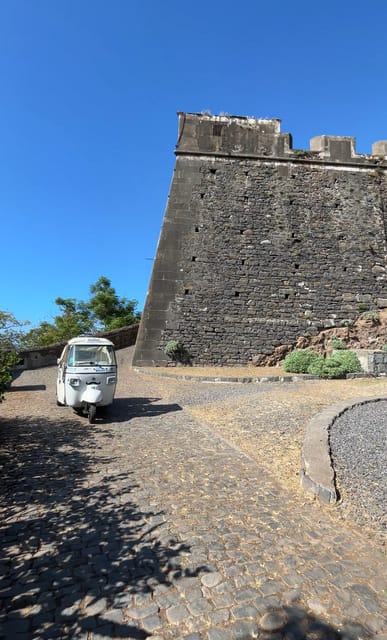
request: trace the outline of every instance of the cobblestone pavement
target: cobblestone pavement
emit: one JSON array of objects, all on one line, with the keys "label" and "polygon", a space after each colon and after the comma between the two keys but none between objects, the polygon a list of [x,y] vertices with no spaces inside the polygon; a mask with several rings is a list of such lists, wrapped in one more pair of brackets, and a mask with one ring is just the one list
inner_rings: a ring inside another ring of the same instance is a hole
[{"label": "cobblestone pavement", "polygon": [[[189,385],[175,382],[166,393],[164,381],[130,371],[123,359],[116,402],[110,412],[93,426],[67,408],[55,407],[55,369],[24,372],[14,383],[14,389],[0,407],[0,461],[2,466],[0,623],[0,637],[7,639],[68,639],[97,640],[121,638],[164,640],[248,640],[256,637],[265,640],[387,639],[386,604],[386,563],[383,548],[352,523],[341,522],[331,510],[288,488],[256,456],[248,454],[186,407]],[[266,394],[264,387],[245,392],[251,405]],[[207,398],[220,393],[219,387],[206,387]],[[224,385],[223,393],[231,398],[235,385]],[[242,398],[237,391],[233,402]]]}]

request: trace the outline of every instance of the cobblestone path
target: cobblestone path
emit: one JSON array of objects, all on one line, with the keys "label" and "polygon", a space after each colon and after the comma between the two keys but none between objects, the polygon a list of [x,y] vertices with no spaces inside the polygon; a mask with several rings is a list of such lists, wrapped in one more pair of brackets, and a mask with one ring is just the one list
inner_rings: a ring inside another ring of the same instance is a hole
[{"label": "cobblestone path", "polygon": [[163,382],[122,367],[117,399],[110,413],[91,427],[68,408],[55,407],[55,369],[24,372],[14,383],[14,389],[0,407],[0,461],[2,466],[1,533],[0,637],[7,639],[62,639],[102,640],[106,638],[212,640],[274,640],[387,639],[386,608],[386,562],[382,547],[371,541],[354,525],[339,524],[330,510],[283,487],[268,470],[181,406],[177,382],[173,388],[175,399],[162,394]]}]

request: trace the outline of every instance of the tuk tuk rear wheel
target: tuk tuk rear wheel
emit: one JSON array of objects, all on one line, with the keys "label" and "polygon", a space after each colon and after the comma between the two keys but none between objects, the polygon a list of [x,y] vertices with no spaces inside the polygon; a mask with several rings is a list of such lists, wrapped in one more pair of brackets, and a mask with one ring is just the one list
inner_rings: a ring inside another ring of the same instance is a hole
[{"label": "tuk tuk rear wheel", "polygon": [[88,419],[90,424],[93,423],[96,415],[96,406],[94,405],[88,405]]}]

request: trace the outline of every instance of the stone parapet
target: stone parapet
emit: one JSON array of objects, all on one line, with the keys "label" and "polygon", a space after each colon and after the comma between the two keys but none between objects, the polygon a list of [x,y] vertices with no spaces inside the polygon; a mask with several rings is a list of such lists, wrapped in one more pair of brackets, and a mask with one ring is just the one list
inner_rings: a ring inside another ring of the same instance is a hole
[{"label": "stone parapet", "polygon": [[376,141],[372,147],[372,153],[368,155],[356,153],[356,137],[325,135],[321,135],[310,138],[310,150],[292,149],[292,137],[290,133],[282,133],[280,129],[281,120],[276,118],[271,119],[226,115],[213,116],[205,113],[186,113],[178,112],[178,138],[175,154],[208,154],[232,156],[287,158],[298,161],[314,160],[318,161],[369,164],[379,163],[381,158],[387,157],[387,141]]},{"label": "stone parapet", "polygon": [[[22,362],[15,368],[19,370],[28,369],[35,369],[43,367],[56,365],[57,360],[67,342],[65,342],[52,345],[37,347],[33,349],[23,350],[19,353]],[[98,336],[106,338],[112,341],[116,350],[130,346],[135,345],[139,325],[135,324],[127,327],[99,333]]]}]

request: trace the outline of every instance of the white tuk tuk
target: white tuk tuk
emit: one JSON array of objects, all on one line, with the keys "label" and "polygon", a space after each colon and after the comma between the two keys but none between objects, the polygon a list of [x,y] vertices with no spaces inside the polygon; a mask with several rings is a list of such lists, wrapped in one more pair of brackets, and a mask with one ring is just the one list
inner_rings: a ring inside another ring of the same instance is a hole
[{"label": "white tuk tuk", "polygon": [[113,343],[107,339],[90,336],[79,336],[68,341],[58,361],[58,367],[56,391],[58,405],[70,406],[87,416],[91,424],[95,420],[97,407],[105,407],[113,403],[117,379],[117,366]]}]

